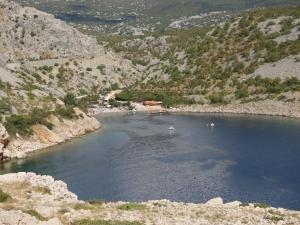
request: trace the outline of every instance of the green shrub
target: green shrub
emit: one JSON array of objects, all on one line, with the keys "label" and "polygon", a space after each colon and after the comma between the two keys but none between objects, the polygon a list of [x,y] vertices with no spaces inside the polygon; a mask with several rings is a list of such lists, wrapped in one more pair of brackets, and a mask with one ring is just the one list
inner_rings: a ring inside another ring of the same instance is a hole
[{"label": "green shrub", "polygon": [[29,210],[25,210],[24,212],[32,216],[41,221],[45,221],[48,219],[39,214],[36,210],[31,209]]},{"label": "green shrub", "polygon": [[271,207],[271,206],[265,203],[255,203],[254,206],[256,208],[267,208]]},{"label": "green shrub", "polygon": [[146,66],[150,63],[149,62],[141,59],[133,59],[132,62],[133,65],[139,65]]},{"label": "green shrub", "polygon": [[5,126],[7,131],[11,136],[15,136],[17,133],[22,136],[28,136],[32,135],[33,132],[31,128],[31,122],[28,116],[18,115],[12,115],[6,119]]},{"label": "green shrub", "polygon": [[4,193],[0,188],[0,204],[1,202],[5,202],[10,199],[11,199],[10,195],[6,193]]},{"label": "green shrub", "polygon": [[100,64],[102,65],[97,66],[97,69],[103,74],[105,74],[106,73],[105,68],[106,70],[106,66],[104,64]]},{"label": "green shrub", "polygon": [[242,207],[246,207],[250,205],[250,204],[246,202],[244,203],[240,203],[240,205],[238,206]]},{"label": "green shrub", "polygon": [[51,191],[48,187],[40,186],[41,187],[37,187],[36,186],[35,191],[40,193],[45,194],[51,195]]},{"label": "green shrub", "polygon": [[63,118],[68,119],[75,119],[79,117],[76,115],[74,110],[73,107],[68,107],[62,108],[64,107],[58,107],[55,112],[55,114]]},{"label": "green shrub", "polygon": [[121,105],[119,102],[114,99],[109,99],[109,104],[113,107],[120,107]]},{"label": "green shrub", "polygon": [[89,95],[85,97],[77,100],[76,106],[83,110],[83,111],[87,111],[85,110],[87,109],[89,105],[93,104],[97,104],[98,102],[98,95]]},{"label": "green shrub", "polygon": [[88,201],[91,205],[98,206],[105,204],[107,202],[104,200],[100,200],[96,199],[94,200],[90,200]]},{"label": "green shrub", "polygon": [[78,203],[76,204],[72,207],[76,210],[90,210],[94,209],[93,205],[88,204],[84,203]]},{"label": "green shrub", "polygon": [[117,207],[119,208],[117,209],[130,211],[133,210],[144,210],[146,208],[145,205],[138,203],[127,203],[123,204]]},{"label": "green shrub", "polygon": [[224,96],[224,94],[222,93],[215,93],[217,94],[213,94],[209,96],[209,101],[210,99],[211,104],[216,104],[225,103]]},{"label": "green shrub", "polygon": [[77,106],[77,101],[75,95],[71,93],[67,93],[63,99],[63,103],[64,102],[66,106],[73,106],[73,107]]},{"label": "green shrub", "polygon": [[117,83],[113,83],[112,85],[111,83],[111,88],[112,90],[116,90],[119,89],[119,84]]},{"label": "green shrub", "polygon": [[239,99],[248,97],[249,95],[247,88],[243,87],[245,88],[237,89],[235,92],[235,97]]},{"label": "green shrub", "polygon": [[8,99],[0,99],[0,114],[4,114],[5,112],[9,112],[11,108],[10,103]]},{"label": "green shrub", "polygon": [[32,135],[33,132],[31,128],[32,125],[39,124],[46,126],[49,130],[53,128],[53,124],[49,123],[46,119],[50,114],[50,113],[44,110],[40,109],[34,109],[27,115],[12,115],[6,119],[5,126],[7,130],[7,131],[10,135],[15,136],[17,133],[22,136],[28,136]]}]

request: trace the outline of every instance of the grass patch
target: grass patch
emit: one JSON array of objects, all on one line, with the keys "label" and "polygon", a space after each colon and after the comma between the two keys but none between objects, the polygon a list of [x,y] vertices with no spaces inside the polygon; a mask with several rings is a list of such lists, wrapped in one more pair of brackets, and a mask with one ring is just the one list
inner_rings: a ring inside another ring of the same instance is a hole
[{"label": "grass patch", "polygon": [[126,203],[124,204],[123,204],[119,206],[118,205],[118,209],[123,210],[128,210],[126,211],[135,210],[144,210],[146,208],[145,205],[137,203]]},{"label": "grass patch", "polygon": [[48,219],[46,218],[41,215],[35,210],[29,209],[31,210],[27,210],[23,212],[26,213],[36,218],[41,221],[45,221]]},{"label": "grass patch", "polygon": [[94,199],[96,200],[89,200],[88,202],[92,205],[96,206],[100,206],[106,203],[106,201],[104,200],[98,200]]},{"label": "grass patch", "polygon": [[36,186],[35,191],[43,194],[47,194],[51,195],[51,191],[48,187],[44,187],[40,186],[41,187],[37,187]]},{"label": "grass patch", "polygon": [[254,207],[257,208],[267,208],[271,207],[271,206],[265,203],[254,203]]},{"label": "grass patch", "polygon": [[284,220],[284,218],[280,216],[276,216],[275,215],[271,216],[267,216],[266,219],[268,220],[276,223],[277,222]]},{"label": "grass patch", "polygon": [[246,207],[249,206],[249,203],[242,203],[238,206],[242,207]]},{"label": "grass patch", "polygon": [[72,207],[76,210],[91,210],[95,208],[92,206],[93,205],[83,203],[78,203],[76,204]]},{"label": "grass patch", "polygon": [[143,223],[136,221],[131,222],[127,221],[111,221],[99,220],[95,220],[83,219],[85,220],[81,220],[74,223],[74,225],[143,225]]},{"label": "grass patch", "polygon": [[11,199],[11,196],[8,194],[4,192],[0,189],[0,204],[1,202],[5,202],[10,199]]}]

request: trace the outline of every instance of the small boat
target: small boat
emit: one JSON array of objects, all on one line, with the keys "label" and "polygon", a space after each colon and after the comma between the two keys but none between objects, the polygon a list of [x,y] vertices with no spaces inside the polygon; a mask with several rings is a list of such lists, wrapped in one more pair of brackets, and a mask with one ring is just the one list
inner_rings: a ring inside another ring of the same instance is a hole
[{"label": "small boat", "polygon": [[176,129],[172,126],[171,126],[167,129],[171,131],[175,130]]},{"label": "small boat", "polygon": [[207,123],[206,126],[209,127],[215,127],[215,124],[213,123]]}]

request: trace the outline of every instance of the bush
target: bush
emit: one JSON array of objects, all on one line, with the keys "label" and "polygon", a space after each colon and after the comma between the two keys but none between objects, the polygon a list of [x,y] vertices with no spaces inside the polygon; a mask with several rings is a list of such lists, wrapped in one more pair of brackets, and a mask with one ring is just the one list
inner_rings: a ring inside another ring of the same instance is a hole
[{"label": "bush", "polygon": [[117,207],[119,208],[117,209],[130,211],[133,210],[143,210],[145,209],[145,205],[137,203],[127,203],[123,204]]},{"label": "bush", "polygon": [[40,187],[36,187],[35,190],[37,192],[42,194],[46,194],[51,195],[51,191],[50,188],[42,186],[38,186]]},{"label": "bush", "polygon": [[0,114],[3,114],[10,111],[11,107],[8,99],[1,99],[0,102]]},{"label": "bush", "polygon": [[58,107],[55,112],[55,114],[63,118],[69,119],[73,119],[78,118],[77,115],[76,115],[74,110],[73,107],[68,107],[62,108],[64,107]]},{"label": "bush", "polygon": [[119,102],[114,99],[109,99],[109,104],[113,107],[120,107],[121,105]]},{"label": "bush", "polygon": [[106,73],[105,68],[106,70],[106,66],[104,64],[100,64],[102,65],[97,66],[97,69],[103,74],[105,74]]},{"label": "bush", "polygon": [[81,110],[86,111],[86,110],[90,104],[97,104],[98,102],[98,95],[89,95],[83,98],[79,99],[78,99],[76,104]]},{"label": "bush", "polygon": [[50,113],[46,111],[39,109],[33,109],[32,112],[27,115],[12,115],[6,119],[5,126],[7,130],[7,131],[10,135],[14,136],[18,133],[19,135],[27,137],[31,135],[32,135],[33,132],[31,128],[32,125],[39,124],[46,126],[48,129],[52,129],[54,125],[45,120],[49,115]]},{"label": "bush", "polygon": [[209,96],[209,99],[212,105],[213,104],[225,103],[224,96],[224,94],[222,93],[215,93],[217,94],[213,94]]},{"label": "bush", "polygon": [[237,97],[239,99],[248,97],[249,95],[247,88],[243,87],[245,88],[237,89],[235,92],[236,99]]},{"label": "bush", "polygon": [[67,93],[63,99],[63,103],[64,102],[66,106],[73,106],[73,107],[77,106],[77,101],[75,95],[71,93],[68,93],[68,95]]},{"label": "bush", "polygon": [[112,90],[116,90],[120,88],[119,87],[118,83],[113,83],[112,85],[111,83],[111,88]]},{"label": "bush", "polygon": [[30,210],[23,211],[26,213],[32,216],[41,221],[46,221],[47,219],[41,215],[35,210],[30,209]]},{"label": "bush", "polygon": [[9,194],[5,193],[0,189],[0,203],[3,202],[5,202],[11,198]]},{"label": "bush", "polygon": [[256,208],[267,208],[271,207],[271,206],[265,203],[255,203],[254,206]]},{"label": "bush", "polygon": [[15,136],[17,133],[22,136],[28,136],[32,135],[33,132],[31,128],[31,122],[28,116],[16,115],[12,115],[6,119],[5,126],[7,131],[11,136]]}]

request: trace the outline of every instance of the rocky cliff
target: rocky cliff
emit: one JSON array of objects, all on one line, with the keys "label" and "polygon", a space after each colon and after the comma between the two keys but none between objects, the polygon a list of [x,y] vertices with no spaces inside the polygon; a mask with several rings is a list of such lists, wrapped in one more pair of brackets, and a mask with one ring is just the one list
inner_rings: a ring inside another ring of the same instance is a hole
[{"label": "rocky cliff", "polygon": [[[86,114],[77,108],[74,108],[75,112],[78,117],[77,119],[66,119],[58,118],[57,116],[51,115],[47,119],[53,126],[52,130],[48,129],[46,126],[38,124],[32,126],[33,134],[31,137],[27,138],[19,137],[11,138],[6,148],[2,148],[3,157],[7,159],[16,158],[24,158],[30,153],[34,151],[58,144],[66,141],[72,138],[80,136],[100,128],[101,124],[95,118],[87,116]],[[2,140],[7,140],[6,132],[3,132],[5,138]]]},{"label": "rocky cliff", "polygon": [[11,62],[22,61],[28,59],[33,59],[37,60],[53,58],[78,57],[83,57],[86,55],[96,54],[104,50],[98,45],[96,40],[83,34],[59,20],[55,19],[53,15],[47,14],[30,7],[22,7],[12,1],[5,0],[1,0],[0,3],[1,40],[0,45],[0,61],[2,65]]},{"label": "rocky cliff", "polygon": [[140,203],[108,202],[93,200],[95,201],[86,202],[78,200],[77,196],[69,191],[66,184],[61,181],[56,181],[50,176],[40,176],[33,173],[19,173],[17,174],[8,174],[0,176],[0,209],[0,224],[11,225],[21,224],[28,225],[64,225],[68,224],[79,225],[99,224],[114,225],[154,225],[193,225],[207,224],[214,225],[225,224],[229,225],[246,224],[252,225],[291,224],[300,224],[300,212],[278,208],[274,208],[265,204],[253,203],[246,204],[237,201],[224,204],[222,198],[216,198],[211,200],[204,204],[178,203],[165,200],[151,201]]}]

